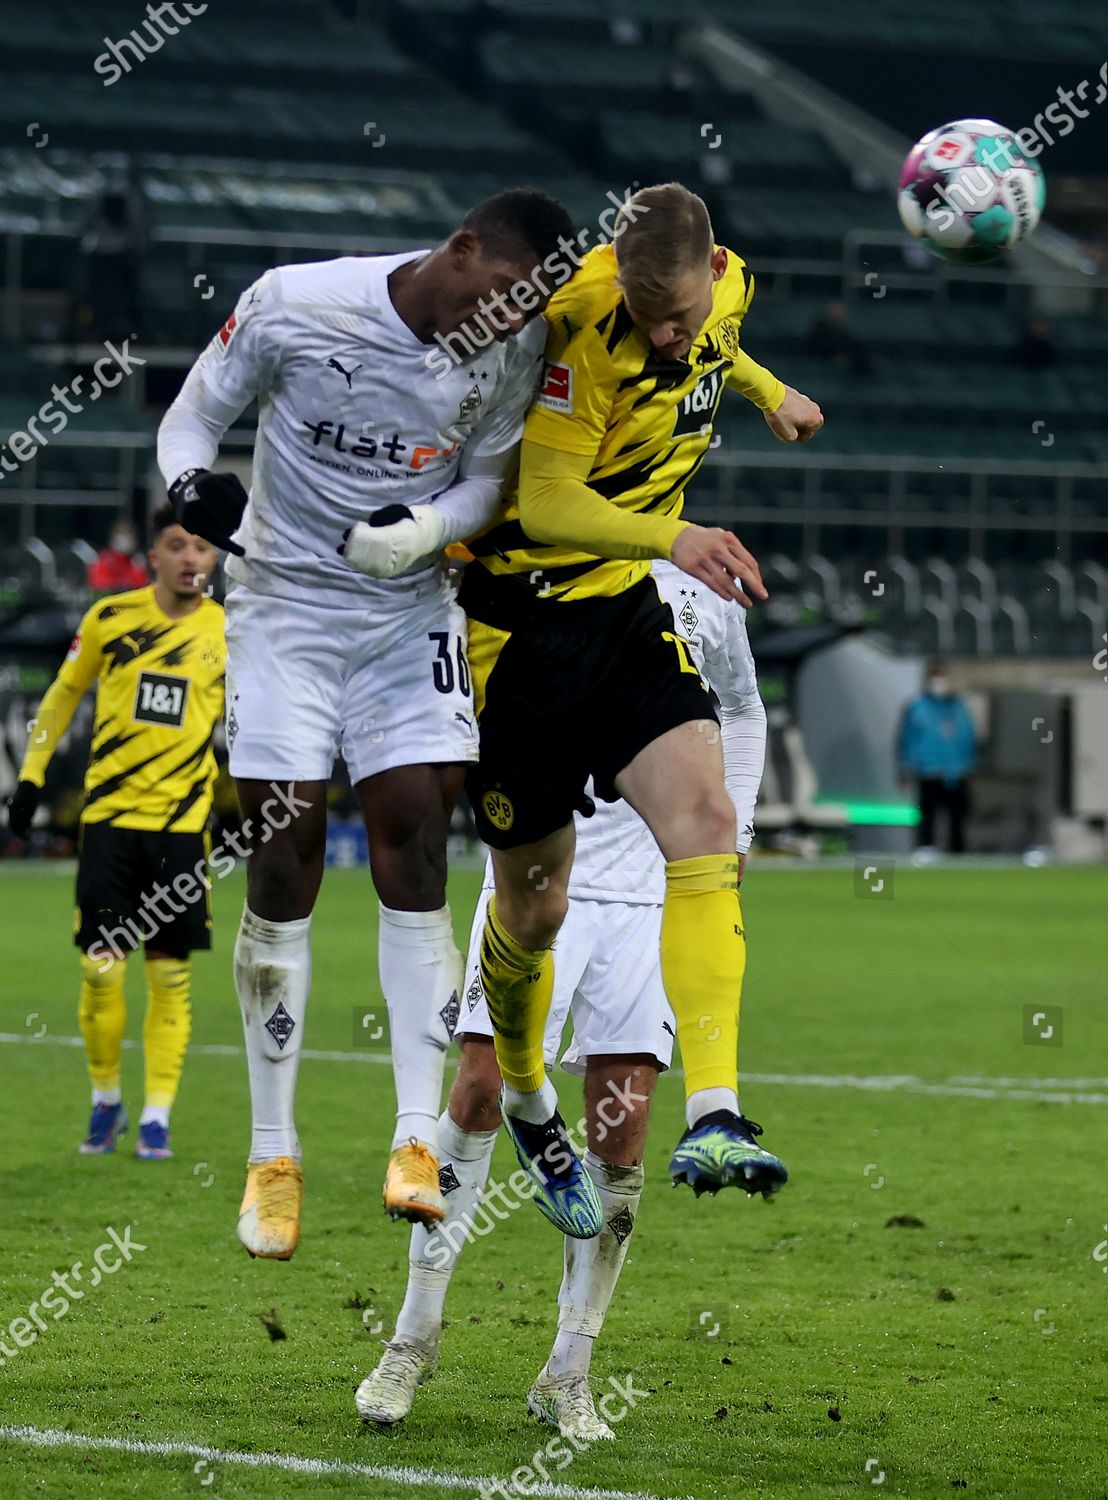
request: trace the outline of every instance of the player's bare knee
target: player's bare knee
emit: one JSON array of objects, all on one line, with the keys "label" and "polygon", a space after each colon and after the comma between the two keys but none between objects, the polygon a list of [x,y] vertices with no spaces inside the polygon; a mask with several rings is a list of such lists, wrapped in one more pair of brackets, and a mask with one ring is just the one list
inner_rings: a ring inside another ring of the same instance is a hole
[{"label": "player's bare knee", "polygon": [[420,841],[398,847],[391,847],[370,841],[370,866],[375,888],[382,903],[396,910],[428,910],[437,908],[445,904],[446,874],[445,834],[437,843]]},{"label": "player's bare knee", "polygon": [[274,840],[270,844],[253,849],[247,861],[247,899],[251,912],[265,920],[278,922],[295,920],[311,914],[322,878],[324,849],[307,851],[300,849],[290,840]]},{"label": "player's bare knee", "polygon": [[730,798],[724,786],[704,785],[697,789],[682,806],[673,810],[654,831],[666,858],[672,860],[734,851],[736,839],[736,818]]},{"label": "player's bare knee", "polygon": [[494,1130],[500,1125],[498,1095],[501,1080],[492,1038],[465,1036],[460,1041],[461,1061],[448,1101],[448,1110],[452,1119],[461,1129],[472,1132]]},{"label": "player's bare knee", "polygon": [[360,781],[356,788],[367,831],[371,871],[377,892],[384,905],[403,910],[421,910],[441,906],[445,901],[447,839],[452,811],[460,789],[465,768],[451,765],[415,765],[398,767]]},{"label": "player's bare knee", "polygon": [[655,1087],[660,1069],[654,1057],[643,1054],[612,1059],[596,1056],[589,1059],[586,1078],[586,1123],[589,1149],[603,1160],[622,1166],[641,1165]]},{"label": "player's bare knee", "polygon": [[507,888],[498,887],[496,894],[496,910],[498,918],[511,936],[524,947],[537,951],[551,946],[568,912],[568,899],[564,886],[559,882],[548,881],[521,885],[517,884]]},{"label": "player's bare knee", "polygon": [[734,807],[724,786],[703,788],[693,807],[692,818],[695,829],[695,837],[704,844],[703,853],[734,852],[736,839],[736,821]]}]

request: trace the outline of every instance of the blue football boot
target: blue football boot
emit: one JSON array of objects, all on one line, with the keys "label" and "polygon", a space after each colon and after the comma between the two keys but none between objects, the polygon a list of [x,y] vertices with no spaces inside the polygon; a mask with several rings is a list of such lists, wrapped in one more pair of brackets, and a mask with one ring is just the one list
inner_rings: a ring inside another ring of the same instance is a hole
[{"label": "blue football boot", "polygon": [[567,1236],[582,1239],[594,1238],[604,1226],[603,1207],[595,1185],[572,1146],[563,1119],[557,1111],[544,1124],[536,1125],[506,1114],[502,1090],[500,1098],[501,1115],[521,1165],[533,1179],[536,1188],[534,1200],[540,1212]]},{"label": "blue football boot", "polygon": [[125,1108],[122,1103],[112,1105],[99,1103],[92,1108],[87,1137],[79,1146],[80,1154],[108,1154],[114,1152],[117,1138],[127,1130],[129,1124]]},{"label": "blue football boot", "polygon": [[787,1170],[780,1160],[756,1143],[764,1131],[760,1125],[728,1110],[717,1110],[705,1116],[684,1132],[676,1147],[670,1162],[670,1174],[674,1184],[689,1183],[697,1196],[705,1192],[713,1194],[723,1187],[738,1186],[752,1196],[757,1193],[768,1199],[784,1185],[788,1178]]},{"label": "blue football boot", "polygon": [[169,1128],[157,1121],[148,1121],[139,1125],[138,1136],[134,1153],[137,1158],[148,1160],[162,1160],[172,1158],[173,1153],[169,1145]]}]

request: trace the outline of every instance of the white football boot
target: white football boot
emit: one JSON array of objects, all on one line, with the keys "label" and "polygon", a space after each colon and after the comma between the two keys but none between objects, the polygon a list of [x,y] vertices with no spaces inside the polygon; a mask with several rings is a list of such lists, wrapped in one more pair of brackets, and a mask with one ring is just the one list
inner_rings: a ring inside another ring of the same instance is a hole
[{"label": "white football boot", "polygon": [[413,1406],[416,1390],[434,1375],[439,1355],[437,1343],[407,1338],[395,1338],[386,1344],[384,1354],[374,1371],[361,1382],[355,1394],[355,1402],[359,1415],[364,1422],[387,1426],[395,1425],[408,1416]]},{"label": "white football boot", "polygon": [[550,1376],[544,1366],[528,1393],[527,1406],[532,1414],[558,1429],[561,1435],[583,1441],[614,1440],[615,1433],[597,1412],[587,1376],[578,1374],[555,1379]]}]

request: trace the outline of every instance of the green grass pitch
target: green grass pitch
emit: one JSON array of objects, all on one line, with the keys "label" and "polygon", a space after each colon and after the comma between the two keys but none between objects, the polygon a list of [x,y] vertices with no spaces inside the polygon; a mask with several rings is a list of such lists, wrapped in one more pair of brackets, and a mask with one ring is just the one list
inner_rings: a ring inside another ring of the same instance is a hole
[{"label": "green grass pitch", "polygon": [[[754,865],[743,897],[750,949],[742,1032],[745,1105],[793,1176],[775,1204],[670,1189],[665,1164],[681,1123],[680,1079],[662,1080],[648,1149],[646,1190],[621,1285],[593,1364],[598,1383],[630,1377],[641,1396],[609,1443],[551,1474],[559,1495],[615,1491],[699,1500],[842,1495],[1093,1497],[1108,1494],[1108,1182],[1105,871],[1098,869],[897,870],[893,900],[856,894],[853,870],[774,870]],[[379,1198],[393,1106],[388,1067],[360,1060],[304,1060],[298,1106],[307,1188],[301,1248],[291,1264],[251,1262],[233,1237],[249,1129],[245,1059],[211,1050],[189,1057],[173,1124],[176,1159],[163,1165],[116,1157],[78,1158],[88,1105],[82,1053],[56,1041],[76,1034],[77,955],[70,945],[71,879],[64,872],[7,867],[0,874],[5,953],[0,1047],[5,1123],[0,1195],[0,1338],[60,1272],[129,1224],[144,1249],[0,1367],[0,1495],[250,1500],[347,1494],[392,1499],[481,1492],[464,1477],[511,1475],[552,1435],[527,1415],[523,1397],[552,1339],[562,1243],[529,1203],[463,1255],[448,1303],[440,1369],[403,1427],[382,1434],[357,1423],[351,1391],[373,1361],[402,1298],[408,1231],[383,1217]],[[314,925],[315,980],[305,1046],[350,1054],[358,1016],[377,995],[373,893],[364,871],[329,872]],[[194,1044],[241,1044],[229,959],[244,883],[235,875],[216,886],[216,949],[194,963]],[[385,1474],[300,1473],[197,1457],[187,1446],[370,1466]],[[35,1447],[10,1435],[19,1426],[136,1443],[183,1443],[183,1452]],[[479,877],[467,869],[452,876],[452,902],[463,943]],[[141,1053],[126,1052],[124,1093],[135,1119],[141,1102]],[[130,1037],[141,1031],[142,965],[132,961]],[[579,1084],[562,1077],[566,1116],[579,1117]],[[492,1171],[503,1180],[516,1165],[502,1137]],[[273,1315],[288,1337],[272,1340],[260,1315]]]}]

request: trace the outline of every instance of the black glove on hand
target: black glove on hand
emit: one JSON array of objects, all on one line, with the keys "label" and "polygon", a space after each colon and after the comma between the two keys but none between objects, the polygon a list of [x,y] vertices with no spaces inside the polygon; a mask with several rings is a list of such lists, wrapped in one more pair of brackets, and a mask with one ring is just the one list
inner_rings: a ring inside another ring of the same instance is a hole
[{"label": "black glove on hand", "polygon": [[245,556],[244,549],[230,537],[240,523],[248,501],[248,496],[240,480],[232,473],[216,473],[198,469],[185,472],[170,488],[169,493],[178,521],[189,532],[203,537],[217,547],[239,556]]},{"label": "black glove on hand", "polygon": [[401,520],[412,520],[412,512],[407,505],[399,502],[394,502],[381,507],[368,517],[368,525],[375,527],[391,525]]},{"label": "black glove on hand", "polygon": [[[366,524],[372,527],[379,527],[394,524],[402,520],[412,519],[412,512],[407,506],[399,502],[394,502],[381,507],[370,515]],[[353,527],[349,527],[343,533],[343,543],[336,550],[342,555],[349,540]]]},{"label": "black glove on hand", "polygon": [[[386,534],[381,528],[397,528],[402,522],[414,522],[413,512],[402,503],[390,503],[373,512],[366,521],[358,522],[344,531],[342,541],[337,550],[355,570],[374,578],[391,578],[412,565],[416,558],[435,548],[433,539],[425,538],[418,524],[410,527],[406,536],[398,537],[395,530]],[[430,505],[417,507],[424,523],[440,524]]]},{"label": "black glove on hand", "polygon": [[43,790],[29,780],[21,779],[18,783],[15,791],[7,801],[9,830],[14,837],[21,840],[26,840]]}]

